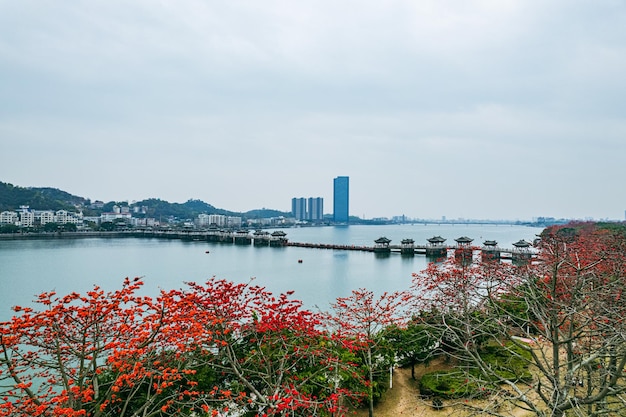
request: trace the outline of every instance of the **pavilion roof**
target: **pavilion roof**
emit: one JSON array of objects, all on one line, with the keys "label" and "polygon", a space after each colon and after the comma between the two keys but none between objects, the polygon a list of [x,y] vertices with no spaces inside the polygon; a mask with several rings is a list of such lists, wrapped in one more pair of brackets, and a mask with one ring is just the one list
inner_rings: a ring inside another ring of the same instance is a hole
[{"label": "pavilion roof", "polygon": [[466,236],[463,236],[456,239],[454,240],[458,243],[466,243],[464,244],[470,243],[474,240]]},{"label": "pavilion roof", "polygon": [[426,240],[431,243],[442,243],[446,241],[446,239],[441,237],[442,236],[435,236]]}]

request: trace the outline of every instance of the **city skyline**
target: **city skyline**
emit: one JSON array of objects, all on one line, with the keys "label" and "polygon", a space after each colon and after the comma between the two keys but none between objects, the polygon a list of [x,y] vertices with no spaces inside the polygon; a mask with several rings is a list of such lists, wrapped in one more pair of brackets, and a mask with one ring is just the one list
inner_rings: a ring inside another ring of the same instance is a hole
[{"label": "city skyline", "polygon": [[1,180],[24,187],[53,187],[94,200],[117,201],[157,198],[180,203],[194,198],[239,213],[265,206],[288,212],[290,199],[302,190],[331,202],[334,194],[329,182],[338,172],[350,175],[350,214],[366,219],[402,215],[412,218],[446,218],[530,220],[534,217],[623,219],[626,201],[622,183],[625,177],[626,89],[626,3],[608,0],[586,3],[557,0],[549,2],[530,0],[465,2],[457,0],[399,0],[391,3],[331,1],[286,4],[281,1],[209,3],[190,0],[153,2],[148,0],[93,2],[60,0],[53,3],[26,1],[0,3],[0,124]]},{"label": "city skyline", "polygon": [[[530,217],[526,219],[522,219],[506,217],[497,218],[483,217],[454,217],[443,215],[436,215],[432,217],[422,216],[407,216],[400,207],[399,209],[393,212],[385,214],[381,216],[368,217],[354,213],[348,215],[367,220],[383,220],[418,221],[422,220],[448,222],[483,221],[481,220],[492,221],[515,222],[520,221],[527,222],[533,222],[574,221],[594,221],[598,220],[617,221],[626,221],[626,209],[622,218],[567,217],[563,216],[545,216],[539,215]],[[263,210],[279,211],[292,214],[296,220],[318,220],[323,219],[326,215],[333,219],[334,215],[332,211],[324,213],[323,202],[324,198],[320,197],[292,197],[291,210],[286,210],[280,207],[262,207],[251,205],[252,211]],[[89,200],[93,203],[101,204],[110,203],[125,203],[133,206],[143,200],[132,199],[128,200],[120,199],[116,199],[103,201],[98,199]],[[246,213],[232,210],[227,207],[216,207],[209,201],[202,201],[211,205],[220,210],[224,210],[241,214]],[[316,215],[312,218],[306,208],[315,203],[315,211]],[[174,204],[181,204],[179,203],[165,200],[158,196],[155,196],[151,199],[161,200]],[[20,211],[22,206],[15,207],[13,211]],[[27,188],[16,184],[9,184],[21,188]],[[85,198],[85,196],[77,195],[70,193],[76,197]],[[58,191],[67,192],[67,190],[60,189]],[[296,215],[296,211],[302,214],[300,216]],[[48,212],[50,209],[41,209]],[[53,186],[49,188],[59,189]],[[186,201],[191,201],[195,199],[189,199]],[[297,206],[295,201],[298,200]],[[314,203],[310,200],[317,201]]]}]

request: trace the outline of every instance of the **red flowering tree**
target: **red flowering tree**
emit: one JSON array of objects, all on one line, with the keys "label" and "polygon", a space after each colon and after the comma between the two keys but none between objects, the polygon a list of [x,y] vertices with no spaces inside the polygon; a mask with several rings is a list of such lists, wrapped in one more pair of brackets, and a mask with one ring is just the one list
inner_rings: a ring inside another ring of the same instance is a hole
[{"label": "red flowering tree", "polygon": [[106,292],[97,287],[83,295],[76,293],[58,297],[54,292],[41,294],[37,301],[42,310],[14,307],[17,314],[11,321],[0,323],[0,377],[2,381],[2,400],[0,416],[100,416],[151,415],[175,407],[179,400],[179,393],[165,389],[185,379],[186,373],[177,354],[166,354],[171,346],[161,332],[167,307],[147,297],[140,297],[135,294],[142,284],[138,279],[132,281],[127,279],[121,290]]},{"label": "red flowering tree", "polygon": [[382,336],[384,330],[391,326],[401,326],[404,320],[401,308],[405,301],[405,294],[401,292],[385,293],[377,297],[373,292],[365,289],[353,290],[349,297],[339,297],[332,306],[333,313],[330,319],[335,325],[336,336],[348,347],[361,355],[366,374],[367,395],[370,417],[374,414],[374,394],[377,374],[388,369],[393,365],[393,350],[384,351],[386,341]]},{"label": "red flowering tree", "polygon": [[154,416],[195,414],[200,416],[229,414],[257,416],[284,415],[339,416],[343,414],[342,400],[353,395],[353,390],[345,388],[351,376],[349,366],[340,356],[341,348],[321,327],[320,316],[303,309],[301,303],[284,294],[276,297],[259,287],[213,279],[201,285],[191,283],[183,290],[164,292],[156,299],[138,296],[141,280],[127,280],[120,291],[105,292],[98,287],[84,295],[73,293],[66,297],[44,292],[37,301],[42,307],[38,310],[16,307],[17,315],[0,326],[0,416],[14,417],[23,416]]},{"label": "red flowering tree", "polygon": [[338,346],[322,329],[320,315],[303,309],[300,301],[289,299],[290,293],[276,297],[261,287],[213,279],[203,284],[190,283],[187,291],[171,291],[168,295],[177,307],[172,320],[183,324],[179,331],[189,336],[186,348],[194,351],[201,366],[215,371],[214,385],[203,399],[203,409],[223,412],[228,409],[247,415],[269,416],[274,415],[343,415],[342,398],[358,395],[345,388],[345,380],[349,378],[348,364],[340,360]]},{"label": "red flowering tree", "polygon": [[[437,329],[443,335],[441,345],[447,349],[467,371],[467,376],[488,392],[495,393],[491,402],[476,412],[496,415],[503,402],[513,403],[539,416],[562,416],[571,411],[581,415],[604,415],[623,407],[621,397],[625,387],[623,373],[626,362],[626,344],[624,320],[626,308],[622,293],[626,280],[625,269],[626,227],[592,224],[573,224],[544,229],[537,246],[537,258],[528,264],[518,266],[495,262],[460,265],[451,259],[441,266],[432,265],[426,270],[414,276],[413,296],[424,323]],[[495,346],[508,351],[508,359],[494,362],[493,357],[489,359],[483,346]],[[508,364],[525,362],[534,375],[531,381]]]}]

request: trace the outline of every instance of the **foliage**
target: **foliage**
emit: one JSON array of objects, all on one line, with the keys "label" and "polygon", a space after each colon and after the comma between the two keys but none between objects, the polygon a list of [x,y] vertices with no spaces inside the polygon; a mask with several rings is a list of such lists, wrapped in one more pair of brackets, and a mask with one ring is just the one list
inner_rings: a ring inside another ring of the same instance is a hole
[{"label": "foliage", "polygon": [[231,410],[240,415],[280,415],[291,413],[316,416],[343,415],[342,402],[347,398],[358,398],[363,385],[354,369],[351,352],[341,347],[338,341],[322,330],[320,316],[303,309],[299,301],[289,299],[289,294],[274,296],[260,287],[212,279],[203,284],[189,283],[187,289],[164,292],[156,299],[135,295],[143,283],[137,279],[126,280],[121,290],[106,293],[98,287],[84,295],[74,293],[64,296],[48,293],[41,294],[38,300],[43,310],[15,307],[16,317],[0,324],[0,374],[3,403],[0,407],[0,416],[148,416],[197,413],[213,415]]},{"label": "foliage", "polygon": [[480,352],[480,358],[497,374],[496,382],[503,379],[509,381],[520,381],[528,383],[532,380],[532,375],[529,370],[531,355],[528,351],[513,343],[510,342],[505,345],[491,344],[482,348]]},{"label": "foliage", "polygon": [[2,224],[4,225],[0,225],[0,234],[4,234],[19,233],[20,229],[20,227],[13,224]]},{"label": "foliage", "polygon": [[425,374],[421,377],[419,385],[421,395],[426,396],[434,396],[445,399],[460,398],[477,398],[480,387],[475,381],[468,379],[465,373],[459,370],[449,370],[445,371],[436,371]]},{"label": "foliage", "polygon": [[[85,215],[96,216],[103,212],[112,211],[113,205],[128,206],[128,202],[119,202],[113,201],[107,202],[100,210],[90,207],[91,200],[77,196],[58,189],[47,187],[36,188],[32,187],[25,188],[6,183],[0,182],[0,211],[11,210],[16,210],[21,206],[28,206],[34,210],[62,210],[75,211],[79,206]],[[268,209],[251,210],[245,213],[240,213],[217,208],[212,205],[197,199],[190,199],[184,203],[173,203],[157,198],[152,198],[132,203],[136,206],[148,208],[145,213],[135,213],[135,217],[168,218],[173,218],[181,220],[195,218],[200,214],[220,214],[234,216],[244,216],[248,218],[289,217],[291,213]]]},{"label": "foliage", "polygon": [[336,303],[332,305],[334,314],[328,318],[336,325],[335,334],[344,346],[351,350],[355,350],[360,353],[367,383],[367,394],[370,417],[372,416],[374,403],[384,386],[377,383],[381,374],[385,373],[394,363],[394,348],[388,344],[388,340],[384,336],[384,331],[388,326],[401,325],[403,321],[399,311],[405,301],[405,294],[401,292],[389,293],[384,293],[377,298],[372,291],[364,289],[352,290],[351,297],[338,297]]},{"label": "foliage", "polygon": [[160,218],[166,218],[171,217],[179,220],[196,218],[200,214],[218,214],[232,216],[244,216],[248,218],[267,217],[289,216],[289,213],[266,209],[250,211],[246,213],[239,213],[217,208],[212,205],[199,200],[190,199],[184,203],[172,203],[156,198],[135,202],[135,206],[146,207],[145,217]]},{"label": "foliage", "polygon": [[[336,341],[320,330],[321,316],[302,309],[301,302],[289,299],[290,294],[282,294],[277,298],[262,288],[245,284],[236,284],[222,280],[210,280],[202,286],[191,282],[189,291],[173,291],[166,295],[175,300],[177,307],[172,320],[178,323],[184,323],[185,327],[177,330],[191,336],[193,351],[199,352],[205,366],[218,370],[222,379],[203,400],[208,404],[214,401],[230,401],[243,411],[268,415],[281,414],[288,410],[322,413],[338,411],[340,397],[357,395],[344,387],[344,378],[350,371],[350,364],[340,362]],[[194,323],[185,323],[185,318],[194,316]]]},{"label": "foliage", "polygon": [[405,327],[394,325],[390,325],[383,330],[382,336],[393,348],[399,367],[411,366],[411,370],[412,378],[415,379],[415,365],[422,363],[427,363],[431,359],[440,339],[440,335],[433,333],[431,328],[420,323],[420,318],[416,317],[412,317]]},{"label": "foliage", "polygon": [[[626,283],[625,269],[626,243],[624,225],[607,227],[590,223],[576,223],[546,228],[539,238],[537,259],[533,262],[519,266],[503,263],[479,263],[460,265],[452,259],[440,266],[431,265],[428,269],[414,276],[414,305],[424,319],[423,323],[441,334],[440,349],[460,364],[465,373],[479,381],[487,381],[495,387],[500,383],[508,388],[508,400],[521,404],[536,415],[561,416],[570,411],[587,415],[599,415],[623,404],[622,395],[625,389],[624,370],[626,363],[626,346],[624,321],[626,304],[621,294]],[[494,358],[484,354],[484,347],[505,342],[504,347],[515,358],[511,372],[493,364]],[[528,386],[528,374],[519,370],[518,362],[529,366],[536,371],[532,384]],[[496,413],[495,408],[483,412]]]},{"label": "foliage", "polygon": [[85,204],[88,200],[70,194],[53,188],[26,188],[12,185],[8,183],[0,182],[0,211],[12,210],[16,210],[21,206],[28,206],[32,209],[41,210],[74,210],[75,205]]},{"label": "foliage", "polygon": [[[138,411],[149,413],[156,409],[167,408],[173,399],[160,396],[161,386],[181,379],[181,370],[171,364],[164,366],[154,359],[170,345],[160,335],[163,310],[161,305],[148,298],[135,296],[135,291],[142,285],[140,280],[126,280],[121,290],[106,293],[98,287],[84,295],[76,293],[58,297],[54,292],[40,294],[37,301],[43,308],[40,312],[29,308],[14,307],[18,314],[11,321],[0,324],[0,355],[5,402],[0,408],[0,415],[15,416],[61,415],[66,416],[97,415],[127,415],[126,410],[139,394],[137,388],[148,384],[149,390],[141,392],[145,399]],[[107,383],[100,385],[100,375],[107,375]]]},{"label": "foliage", "polygon": [[497,377],[491,377],[489,382],[485,380],[485,376],[473,368],[467,368],[462,365],[446,371],[437,371],[424,374],[420,380],[420,391],[423,396],[437,396],[443,398],[480,398],[498,390],[498,385],[502,380],[531,382],[532,376],[529,369],[529,362],[530,356],[527,352],[512,344],[508,344],[506,347],[495,344],[491,344],[482,348],[480,354],[481,358],[490,368],[494,370]]}]

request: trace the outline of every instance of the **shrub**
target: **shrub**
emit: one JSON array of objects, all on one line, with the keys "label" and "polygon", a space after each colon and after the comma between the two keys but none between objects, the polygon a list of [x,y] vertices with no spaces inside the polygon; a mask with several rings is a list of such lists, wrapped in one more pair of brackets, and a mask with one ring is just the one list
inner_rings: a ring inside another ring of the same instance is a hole
[{"label": "shrub", "polygon": [[515,344],[509,343],[503,346],[501,345],[488,345],[483,348],[480,354],[483,361],[490,366],[499,377],[511,381],[521,381],[528,382],[533,378],[528,368],[528,364],[530,359],[530,353]]},{"label": "shrub", "polygon": [[460,398],[473,396],[480,392],[479,387],[462,372],[458,370],[450,370],[448,371],[437,371],[423,375],[420,381],[420,394],[427,396],[432,396],[449,399],[454,398]]},{"label": "shrub", "polygon": [[528,360],[531,354],[514,344],[500,345],[491,344],[484,347],[481,351],[481,357],[485,364],[491,368],[497,376],[488,379],[476,370],[465,372],[458,368],[445,371],[440,371],[424,374],[420,381],[420,391],[422,395],[438,397],[450,399],[455,398],[479,398],[487,395],[490,391],[486,386],[491,385],[501,379],[516,381],[530,381],[532,376],[528,369]]}]

